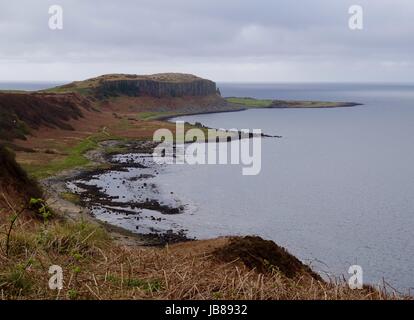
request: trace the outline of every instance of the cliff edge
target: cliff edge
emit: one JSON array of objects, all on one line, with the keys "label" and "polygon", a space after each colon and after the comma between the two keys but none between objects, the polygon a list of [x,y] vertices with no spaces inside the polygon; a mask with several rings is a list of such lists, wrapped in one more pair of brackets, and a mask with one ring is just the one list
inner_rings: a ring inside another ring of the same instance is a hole
[{"label": "cliff edge", "polygon": [[163,98],[166,97],[203,97],[211,95],[217,95],[218,91],[215,82],[189,74],[173,73],[160,73],[162,74],[144,75],[116,74],[104,75],[82,81],[78,81],[65,85],[51,89],[53,92],[77,92],[83,94],[94,96],[99,99],[103,99],[107,97],[122,96]]}]

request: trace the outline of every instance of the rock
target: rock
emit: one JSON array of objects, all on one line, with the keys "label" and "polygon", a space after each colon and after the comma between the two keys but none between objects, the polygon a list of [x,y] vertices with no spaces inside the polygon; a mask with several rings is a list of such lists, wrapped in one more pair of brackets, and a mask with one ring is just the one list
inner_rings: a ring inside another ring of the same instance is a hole
[{"label": "rock", "polygon": [[146,76],[124,75],[113,75],[112,77],[102,78],[96,89],[97,96],[117,96],[121,95],[134,96],[147,96],[159,98],[164,97],[202,96],[217,95],[217,90],[215,82],[197,77],[192,75],[178,74],[162,74],[160,75]]}]

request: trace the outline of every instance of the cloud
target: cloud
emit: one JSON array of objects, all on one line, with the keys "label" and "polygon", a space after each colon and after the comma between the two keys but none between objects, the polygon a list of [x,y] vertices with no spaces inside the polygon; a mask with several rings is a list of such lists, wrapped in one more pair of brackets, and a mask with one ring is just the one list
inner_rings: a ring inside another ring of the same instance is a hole
[{"label": "cloud", "polygon": [[[227,1],[161,0],[118,1],[110,0],[89,1],[75,0],[14,0],[0,3],[0,72],[2,80],[74,80],[109,72],[149,73],[165,71],[192,72],[219,81],[408,81],[414,81],[413,63],[414,3],[409,0],[358,0],[359,4],[364,8],[364,31],[351,31],[348,27],[348,9],[356,1],[338,0],[285,0]],[[53,4],[62,5],[64,12],[64,30],[54,32],[48,28],[48,7]]]}]

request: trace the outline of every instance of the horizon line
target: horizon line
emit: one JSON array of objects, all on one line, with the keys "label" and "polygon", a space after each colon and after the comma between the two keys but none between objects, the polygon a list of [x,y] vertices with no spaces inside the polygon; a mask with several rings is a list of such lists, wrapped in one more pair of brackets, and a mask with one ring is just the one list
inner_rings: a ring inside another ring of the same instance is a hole
[{"label": "horizon line", "polygon": [[[320,81],[277,81],[279,80],[271,81],[242,81],[220,80],[216,80],[205,78],[204,79],[213,81],[218,84],[264,84],[262,85],[271,84],[407,84],[414,85],[414,81],[374,81],[348,80],[342,81],[334,80],[330,81],[326,80]],[[70,83],[76,81],[83,81],[89,79],[89,78],[82,80],[29,80],[6,80],[0,79],[0,83],[48,83]]]}]

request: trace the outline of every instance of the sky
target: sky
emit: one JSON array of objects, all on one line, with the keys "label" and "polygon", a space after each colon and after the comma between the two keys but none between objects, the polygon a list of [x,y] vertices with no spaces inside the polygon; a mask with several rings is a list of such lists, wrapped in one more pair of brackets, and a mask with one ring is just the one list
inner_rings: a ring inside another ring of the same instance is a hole
[{"label": "sky", "polygon": [[[149,74],[163,72],[179,72],[190,73],[220,82],[414,82],[414,1],[410,0],[239,0],[61,0],[1,0],[0,8],[0,81],[65,81],[80,80],[108,73]],[[60,5],[63,11],[63,29],[53,30],[49,28],[49,9],[50,5]],[[348,23],[351,16],[349,9],[354,4],[363,8],[363,30],[351,30]]]}]

